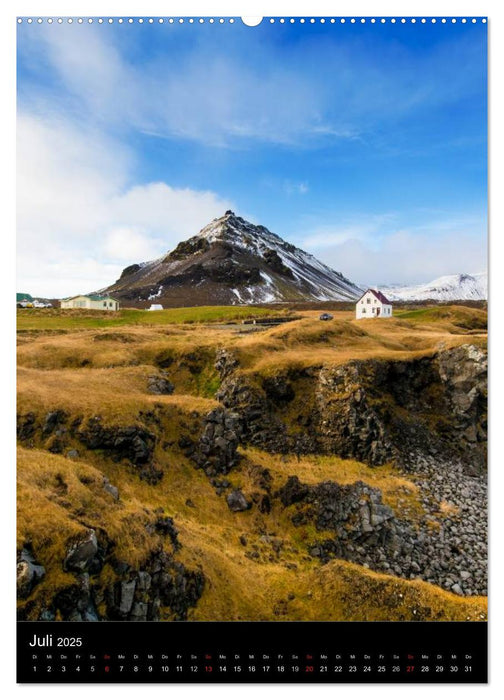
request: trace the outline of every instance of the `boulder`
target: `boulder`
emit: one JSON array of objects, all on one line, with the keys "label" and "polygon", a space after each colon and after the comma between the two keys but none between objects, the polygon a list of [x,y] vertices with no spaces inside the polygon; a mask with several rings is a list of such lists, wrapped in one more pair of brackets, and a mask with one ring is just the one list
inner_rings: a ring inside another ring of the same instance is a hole
[{"label": "boulder", "polygon": [[110,494],[116,501],[119,500],[119,491],[117,487],[111,484],[107,477],[104,477],[103,482],[103,486],[104,490]]},{"label": "boulder", "polygon": [[67,414],[62,409],[58,409],[47,413],[42,427],[42,434],[46,436],[53,432],[57,426],[65,422],[67,418]]},{"label": "boulder", "polygon": [[147,382],[147,388],[149,393],[159,395],[168,395],[172,394],[174,390],[174,386],[168,378],[167,372],[163,371],[156,375],[149,375]]},{"label": "boulder", "polygon": [[18,557],[17,568],[17,594],[18,598],[25,598],[29,596],[32,590],[39,581],[44,577],[46,572],[44,567],[36,562],[35,558],[29,550],[23,549]]},{"label": "boulder", "polygon": [[63,565],[65,571],[83,572],[88,568],[98,551],[98,545],[95,530],[90,529],[81,535],[73,539],[67,549],[67,553]]},{"label": "boulder", "polygon": [[305,499],[309,492],[309,488],[300,482],[298,476],[290,476],[285,484],[275,495],[280,497],[280,499],[284,507],[286,507]]},{"label": "boulder", "polygon": [[230,510],[234,512],[238,512],[245,511],[251,508],[252,504],[248,501],[240,489],[236,489],[227,496],[227,503]]},{"label": "boulder", "polygon": [[119,611],[122,615],[127,616],[130,611],[132,607],[135,593],[136,586],[136,582],[137,581],[133,580],[128,582],[121,582],[119,589],[119,602],[118,607]]}]

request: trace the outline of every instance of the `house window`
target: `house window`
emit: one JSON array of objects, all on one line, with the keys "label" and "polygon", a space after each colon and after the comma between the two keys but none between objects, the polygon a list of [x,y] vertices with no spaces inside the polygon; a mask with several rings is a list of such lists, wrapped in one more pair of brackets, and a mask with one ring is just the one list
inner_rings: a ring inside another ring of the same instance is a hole
[{"label": "house window", "polygon": [[367,301],[368,304],[371,303],[371,299],[368,297],[366,301]]},{"label": "house window", "polygon": [[362,309],[362,313],[366,313],[366,308],[365,307]]},{"label": "house window", "polygon": [[113,305],[113,303],[111,302],[109,302],[109,307],[112,307]]}]

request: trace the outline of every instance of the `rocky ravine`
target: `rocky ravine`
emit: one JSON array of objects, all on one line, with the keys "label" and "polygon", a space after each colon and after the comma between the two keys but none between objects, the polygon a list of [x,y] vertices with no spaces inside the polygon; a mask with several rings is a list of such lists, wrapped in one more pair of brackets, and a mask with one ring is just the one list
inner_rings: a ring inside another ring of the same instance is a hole
[{"label": "rocky ravine", "polygon": [[[487,555],[486,482],[480,477],[467,476],[460,465],[442,464],[418,457],[419,475],[415,480],[420,487],[425,514],[414,526],[409,522],[398,518],[390,507],[383,504],[381,492],[361,482],[345,486],[330,481],[311,486],[302,484],[292,476],[278,493],[285,507],[293,511],[292,520],[296,526],[312,521],[319,531],[334,531],[334,537],[312,543],[309,548],[311,556],[318,557],[325,562],[333,557],[342,558],[374,570],[408,579],[419,578],[461,595],[487,595]],[[439,507],[442,502],[448,504],[453,513],[447,517],[439,515]]]},{"label": "rocky ravine", "polygon": [[[334,555],[379,571],[407,578],[420,578],[461,595],[487,595],[487,493],[486,470],[487,353],[470,344],[409,361],[372,360],[351,362],[343,366],[314,368],[277,375],[258,382],[239,372],[236,358],[225,349],[219,353],[216,364],[223,381],[217,397],[238,415],[242,440],[273,452],[322,453],[354,458],[376,467],[392,460],[418,485],[425,514],[416,527],[397,518],[392,510],[382,503],[380,491],[362,484],[342,488],[336,482],[326,482],[312,488],[301,484],[294,475],[278,494],[284,506],[296,510],[292,517],[295,524],[313,520],[318,530],[335,530],[336,537],[314,544],[309,552],[325,561]],[[285,419],[285,407],[290,405],[289,418],[303,430],[295,432]]]},{"label": "rocky ravine", "polygon": [[[40,447],[73,460],[81,450],[99,450],[105,459],[119,462],[155,490],[164,473],[156,460],[156,448],[183,455],[205,472],[217,496],[224,496],[232,513],[255,508],[267,518],[275,501],[281,502],[296,526],[312,522],[322,537],[308,543],[308,554],[324,562],[336,556],[382,572],[409,579],[420,578],[461,595],[486,595],[487,490],[486,485],[486,355],[475,346],[468,345],[408,361],[377,360],[353,361],[341,366],[307,368],[261,378],[242,373],[237,356],[226,350],[219,351],[215,362],[222,382],[217,395],[223,406],[180,425],[178,444],[165,442],[163,417],[157,410],[139,414],[136,425],[105,425],[99,417],[74,419],[58,407],[41,417],[32,413],[18,416],[18,438],[25,447]],[[61,569],[75,576],[75,584],[63,586],[38,614],[41,619],[95,620],[100,619],[159,620],[160,608],[168,608],[175,619],[185,619],[189,608],[197,604],[205,583],[204,570],[189,571],[175,558],[179,546],[174,522],[161,514],[151,526],[165,538],[168,546],[154,549],[140,567],[115,559],[113,542],[105,531],[83,524],[82,537],[68,543]],[[343,486],[332,480],[308,486],[292,475],[278,492],[271,493],[271,476],[266,468],[256,473],[256,491],[244,494],[226,477],[240,465],[239,446],[249,444],[271,452],[332,454],[355,458],[377,468],[391,460],[419,486],[424,515],[413,520],[400,519],[382,499],[382,492],[361,482]],[[33,619],[37,586],[47,573],[28,541],[18,554],[18,580],[19,614],[22,619]],[[104,478],[102,487],[116,500],[120,498],[119,490]],[[113,578],[100,576],[106,564],[113,572]]]},{"label": "rocky ravine", "polygon": [[313,367],[280,371],[273,376],[261,377],[240,372],[236,357],[224,349],[219,353],[216,365],[223,381],[216,397],[227,407],[240,415],[241,434],[246,442],[273,452],[334,454],[378,466],[392,460],[406,467],[411,453],[420,453],[450,461],[461,462],[469,473],[481,473],[486,468],[487,420],[487,358],[485,352],[473,345],[464,345],[453,349],[442,349],[433,355],[409,360],[355,360],[343,365]]}]

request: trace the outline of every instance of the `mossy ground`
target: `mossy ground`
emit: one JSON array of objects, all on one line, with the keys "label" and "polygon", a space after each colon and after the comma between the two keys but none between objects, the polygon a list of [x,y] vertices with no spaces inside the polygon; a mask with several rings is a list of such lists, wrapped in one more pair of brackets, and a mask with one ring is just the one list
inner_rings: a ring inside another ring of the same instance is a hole
[{"label": "mossy ground", "polygon": [[[227,324],[233,317],[221,317],[218,323],[201,323],[197,326],[172,322],[133,326],[123,317],[120,330],[96,327],[94,318],[84,328],[66,324],[65,314],[37,315],[31,331],[20,333],[19,354],[18,411],[43,417],[49,410],[64,409],[71,418],[101,416],[106,425],[127,425],[139,422],[141,413],[155,413],[167,447],[156,446],[155,460],[164,471],[163,479],[155,486],[140,480],[135,468],[75,443],[81,457],[73,460],[48,452],[44,441],[39,435],[32,449],[18,448],[18,547],[30,542],[48,576],[33,590],[32,598],[42,601],[73,580],[61,568],[67,540],[85,527],[103,528],[115,543],[116,553],[138,566],[153,548],[165,545],[149,526],[157,509],[174,518],[182,547],[176,556],[192,569],[201,566],[207,579],[203,596],[189,615],[194,620],[480,620],[486,618],[486,599],[460,597],[418,580],[410,581],[380,574],[338,559],[325,564],[307,555],[307,544],[328,534],[317,532],[312,525],[294,527],[288,511],[274,498],[271,513],[262,515],[256,506],[244,513],[232,513],[201,470],[197,470],[175,445],[181,432],[190,432],[204,414],[217,404],[213,396],[220,382],[213,366],[217,348],[233,348],[244,371],[263,377],[291,368],[306,368],[370,357],[408,358],[433,353],[442,343],[446,348],[469,342],[484,345],[481,310],[456,307],[451,315],[424,314],[406,318],[356,322],[350,312],[336,312],[333,322],[320,322],[316,311],[301,312],[302,318],[265,331],[241,333],[246,328]],[[361,480],[381,490],[384,502],[413,524],[423,513],[415,484],[390,465],[373,469],[353,460],[316,456],[272,455],[256,449],[239,448],[243,459],[227,478],[249,496],[258,490],[257,473],[266,467],[272,475],[272,493],[294,473],[304,482],[312,484],[331,479],[344,484]],[[147,393],[147,377],[164,367],[175,387],[174,395],[157,396]],[[119,488],[120,498],[117,502],[103,489],[103,476]],[[99,576],[114,576],[106,566]],[[27,331],[26,316],[20,314],[22,327]]]}]

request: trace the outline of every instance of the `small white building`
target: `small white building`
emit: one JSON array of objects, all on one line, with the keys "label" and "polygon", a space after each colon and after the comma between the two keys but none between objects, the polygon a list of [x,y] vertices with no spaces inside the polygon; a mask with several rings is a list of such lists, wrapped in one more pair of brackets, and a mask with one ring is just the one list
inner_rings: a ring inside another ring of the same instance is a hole
[{"label": "small white building", "polygon": [[107,295],[91,294],[89,295],[81,295],[61,300],[61,309],[66,308],[89,309],[107,311],[115,311],[119,310],[119,302]]},{"label": "small white building", "polygon": [[380,292],[373,289],[368,289],[360,298],[356,304],[356,319],[371,318],[376,318],[383,317],[388,318],[392,316],[392,303]]},{"label": "small white building", "polygon": [[156,311],[163,310],[163,305],[159,304],[151,304],[151,306],[146,310],[151,311]]}]

